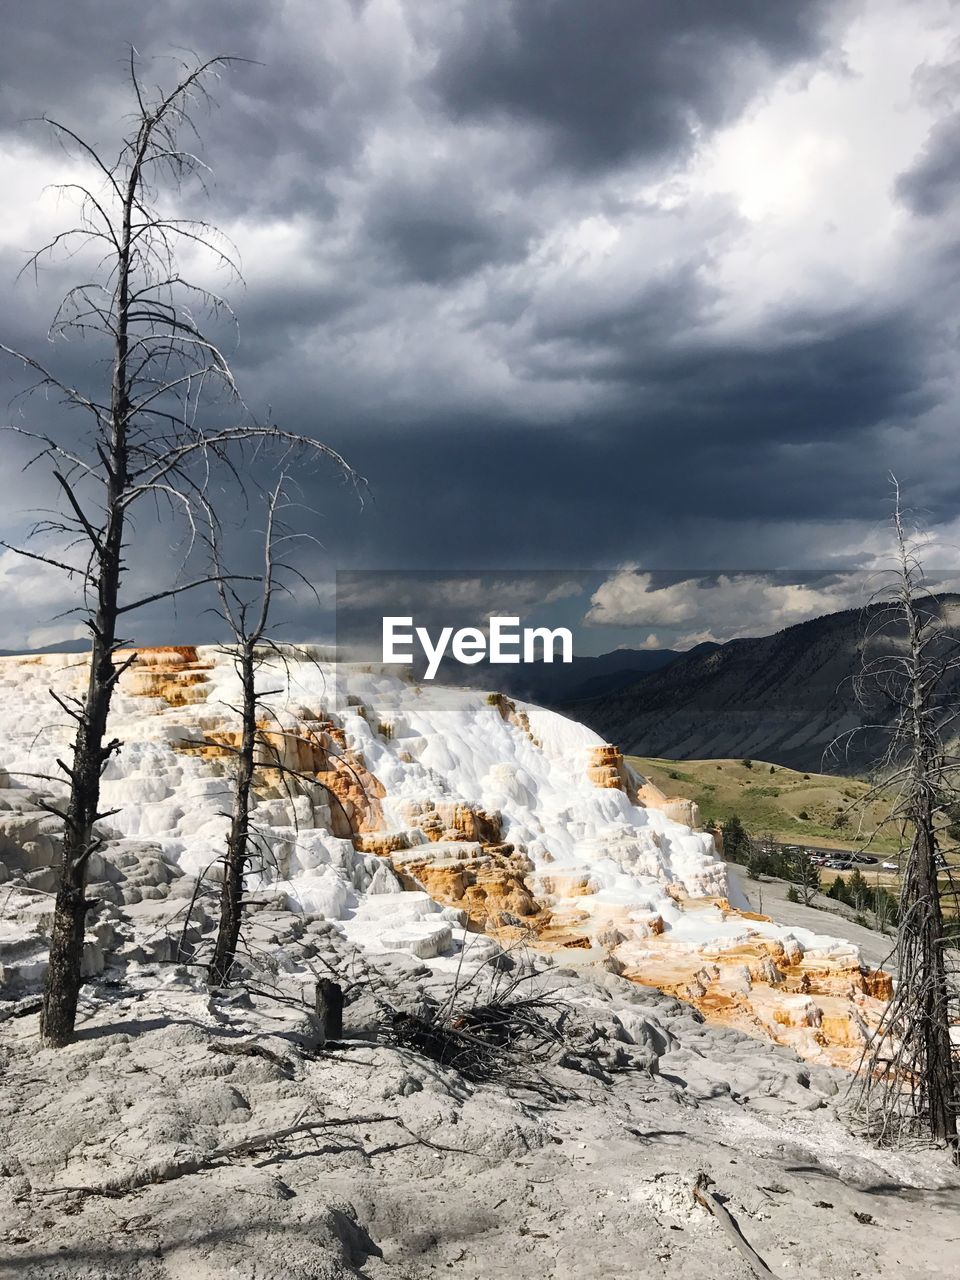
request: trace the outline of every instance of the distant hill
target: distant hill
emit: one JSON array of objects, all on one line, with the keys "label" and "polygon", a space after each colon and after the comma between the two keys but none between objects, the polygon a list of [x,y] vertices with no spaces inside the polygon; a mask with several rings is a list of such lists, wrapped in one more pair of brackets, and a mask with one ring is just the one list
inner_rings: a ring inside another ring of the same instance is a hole
[{"label": "distant hill", "polygon": [[670,650],[619,650],[593,658],[575,658],[568,668],[573,687],[564,699],[563,677],[554,676],[555,688],[544,690],[552,695],[554,701],[573,699],[579,700],[607,696],[634,685],[639,677],[662,670],[689,653],[706,654],[718,648],[718,644],[706,642],[687,652]]},{"label": "distant hill", "polygon": [[[889,723],[893,711],[888,701],[875,692],[867,709],[858,704],[852,680],[861,668],[865,624],[879,606],[827,615],[762,638],[734,640],[706,651],[696,649],[618,691],[586,699],[571,699],[562,709],[632,754],[673,759],[759,758],[807,772],[859,773],[869,767],[884,749],[886,734],[862,729],[864,725]],[[824,752],[839,735],[861,728],[840,758],[824,761]],[[960,616],[960,596],[944,596],[937,606],[950,620]],[[960,693],[960,675],[954,675],[954,690]]]},{"label": "distant hill", "polygon": [[889,854],[900,848],[896,826],[887,822],[894,801],[891,793],[854,778],[794,770],[754,758],[747,766],[742,759],[677,760],[630,757],[628,762],[667,794],[695,800],[705,825],[724,822],[736,813],[749,833],[759,836],[769,833],[781,842],[833,849],[860,850],[869,836],[868,854]]},{"label": "distant hill", "polygon": [[[597,656],[574,656],[572,663],[535,664],[514,666],[482,663],[470,668],[449,659],[442,663],[437,678],[446,683],[499,690],[509,696],[554,708],[569,702],[612,694],[635,684],[640,677],[662,670],[687,654],[676,649],[642,650],[621,649]],[[717,645],[707,644],[690,651],[713,650]]]},{"label": "distant hill", "polygon": [[24,648],[14,649],[0,649],[0,657],[87,652],[90,647],[89,641],[77,640],[69,640],[53,643],[42,647],[31,649]]}]

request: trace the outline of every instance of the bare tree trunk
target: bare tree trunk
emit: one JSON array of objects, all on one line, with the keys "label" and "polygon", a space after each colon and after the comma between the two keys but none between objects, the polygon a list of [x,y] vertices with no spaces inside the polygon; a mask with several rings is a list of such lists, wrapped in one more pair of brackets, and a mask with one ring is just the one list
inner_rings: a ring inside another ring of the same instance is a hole
[{"label": "bare tree trunk", "polygon": [[119,743],[105,743],[111,697],[119,674],[114,665],[125,518],[123,499],[128,481],[127,435],[130,411],[130,385],[128,372],[132,214],[140,181],[141,164],[150,133],[141,125],[136,154],[124,192],[115,301],[116,317],[108,451],[103,451],[106,476],[106,521],[102,532],[90,531],[96,568],[97,609],[91,624],[93,635],[86,696],[75,739],[64,828],[63,851],[52,930],[41,1022],[41,1039],[51,1047],[62,1047],[73,1037],[79,995],[87,908],[86,889],[88,860],[100,842],[95,834],[103,767]]},{"label": "bare tree trunk", "polygon": [[[222,578],[205,576],[129,600],[120,598],[130,511],[142,498],[166,507],[185,523],[191,553],[199,510],[211,511],[205,495],[213,463],[244,485],[237,457],[249,442],[270,443],[283,452],[330,460],[349,477],[357,478],[336,451],[309,437],[241,417],[238,423],[212,430],[201,421],[205,387],[216,384],[245,415],[227,359],[195,319],[198,306],[213,315],[230,314],[226,302],[203,285],[184,276],[177,264],[177,245],[211,255],[218,264],[236,270],[229,243],[204,222],[166,214],[158,199],[162,181],[178,187],[207,166],[177,142],[181,128],[196,134],[189,112],[206,97],[204,82],[233,60],[219,56],[184,68],[180,80],[168,94],[146,95],[131,51],[130,73],[136,123],[114,160],[107,159],[66,124],[47,121],[62,142],[77,151],[98,175],[95,188],[71,181],[62,190],[81,199],[79,224],[58,234],[29,260],[28,267],[78,237],[103,255],[94,279],[69,289],[54,318],[50,334],[99,338],[112,353],[110,392],[87,394],[30,356],[0,344],[0,350],[38,377],[36,387],[55,392],[61,402],[93,419],[94,429],[62,436],[12,427],[41,446],[32,462],[45,459],[66,500],[59,514],[38,523],[34,536],[61,536],[69,550],[52,554],[2,543],[4,548],[54,568],[83,584],[82,609],[93,637],[87,687],[82,697],[53,695],[59,707],[77,724],[70,762],[56,761],[68,784],[65,802],[42,804],[63,822],[63,842],[41,1021],[43,1042],[56,1048],[69,1042],[74,1030],[81,979],[89,859],[103,841],[97,830],[103,769],[121,743],[106,740],[112,694],[127,663],[115,665],[123,614],[215,581],[222,590]],[[251,744],[245,782],[241,776],[231,836],[228,922],[221,967],[226,974],[235,949],[247,837],[250,781],[253,770]]]},{"label": "bare tree trunk", "polygon": [[939,890],[937,845],[932,800],[925,790],[918,809],[916,832],[907,867],[902,897],[906,911],[905,928],[917,956],[916,988],[917,1012],[922,1039],[922,1074],[918,1082],[921,1111],[927,1115],[931,1137],[955,1147],[957,1140],[956,1085],[950,1031],[950,996],[945,961],[945,929]]},{"label": "bare tree trunk", "polygon": [[209,969],[209,981],[216,986],[228,985],[235,960],[242,922],[244,879],[248,863],[250,795],[254,775],[257,738],[254,645],[249,640],[241,645],[237,661],[242,687],[242,735],[237,757],[237,768],[231,824],[224,863],[224,882],[222,887],[220,920],[214,953]]},{"label": "bare tree trunk", "polygon": [[[858,1106],[878,1141],[894,1145],[921,1137],[945,1144],[958,1155],[958,1110],[960,1106],[960,1064],[951,1041],[951,1009],[958,997],[946,967],[946,933],[939,878],[938,828],[942,824],[949,772],[957,767],[945,755],[941,726],[952,710],[939,702],[947,693],[945,677],[958,666],[953,638],[944,634],[942,612],[924,591],[923,571],[907,537],[897,491],[894,521],[898,557],[896,601],[877,613],[881,623],[868,638],[872,643],[882,638],[887,652],[864,666],[864,679],[881,689],[898,710],[885,763],[890,772],[880,785],[898,788],[899,796],[890,818],[911,835],[902,870],[895,952],[897,977],[892,998],[862,1062]],[[884,630],[892,625],[906,632],[906,642]]]},{"label": "bare tree trunk", "polygon": [[902,928],[907,936],[900,940],[900,949],[912,950],[916,958],[915,989],[920,1047],[920,1112],[926,1116],[932,1138],[957,1146],[956,1082],[950,1033],[949,996],[944,952],[945,932],[938,877],[939,859],[935,816],[944,765],[933,697],[938,682],[925,659],[922,621],[918,616],[908,567],[909,562],[899,508],[896,514],[896,528],[903,575],[902,608],[907,621],[910,652],[908,721],[912,738],[910,804],[914,835],[901,890]]},{"label": "bare tree trunk", "polygon": [[84,718],[76,737],[70,798],[64,832],[62,861],[52,929],[41,1020],[41,1037],[48,1046],[60,1047],[70,1042],[74,1032],[81,977],[86,913],[90,903],[85,896],[88,859],[100,843],[94,833],[100,794],[100,774],[111,749],[103,745],[110,700],[115,675],[110,644],[98,638],[94,645]]},{"label": "bare tree trunk", "polygon": [[315,1009],[318,1031],[318,1047],[322,1048],[327,1042],[341,1040],[343,1032],[343,990],[339,984],[328,978],[322,977],[317,980],[315,996]]},{"label": "bare tree trunk", "polygon": [[284,549],[289,547],[292,536],[284,522],[286,472],[282,472],[267,500],[259,599],[246,597],[224,570],[219,523],[214,513],[209,511],[209,548],[221,606],[220,616],[233,633],[235,665],[241,684],[241,739],[237,752],[233,807],[224,863],[219,929],[207,976],[212,986],[228,986],[235,960],[242,923],[244,878],[257,851],[251,835],[250,800],[258,753],[266,757],[283,780],[291,799],[293,794],[288,784],[314,783],[316,779],[287,766],[283,750],[259,732],[258,713],[273,714],[260,706],[257,674],[267,652],[286,661],[268,632],[274,593],[289,591],[283,579],[289,575],[309,587],[309,583],[287,557]]}]

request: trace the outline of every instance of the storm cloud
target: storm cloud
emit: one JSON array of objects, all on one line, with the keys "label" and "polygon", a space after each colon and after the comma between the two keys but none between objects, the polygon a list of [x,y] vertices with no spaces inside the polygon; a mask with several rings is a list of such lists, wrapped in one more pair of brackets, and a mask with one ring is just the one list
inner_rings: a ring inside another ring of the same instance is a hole
[{"label": "storm cloud", "polygon": [[817,0],[798,5],[772,5],[762,0],[717,3],[713,0],[651,0],[643,4],[625,4],[620,0],[593,0],[588,6],[576,0],[492,0],[490,4],[458,7],[430,82],[456,114],[515,124],[520,120],[543,132],[551,159],[590,171],[649,157],[675,165],[694,144],[699,134],[735,118],[753,94],[777,69],[812,57],[824,50],[823,26],[830,6]]},{"label": "storm cloud", "polygon": [[[123,133],[130,45],[148,83],[169,81],[181,51],[238,54],[197,116],[210,184],[181,193],[185,209],[214,219],[237,244],[246,284],[223,282],[240,320],[231,358],[244,398],[254,411],[330,442],[369,480],[366,503],[323,472],[302,477],[312,543],[301,567],[322,584],[339,568],[743,568],[868,566],[882,559],[891,470],[935,532],[940,563],[952,561],[960,534],[957,361],[952,333],[960,258],[955,229],[960,140],[956,9],[946,0],[818,0],[785,6],[760,0],[489,0],[293,0],[280,7],[244,0],[39,3],[22,8],[0,51],[0,156],[8,202],[0,239],[0,341],[48,356],[79,380],[99,376],[83,346],[46,346],[45,331],[58,295],[80,269],[68,261],[17,281],[26,254],[72,217],[45,187],[73,175],[75,162],[33,118],[48,111],[109,150]],[[7,612],[0,646],[57,638],[70,591],[3,559]],[[18,477],[24,453],[0,440],[7,485],[0,538],[18,540],[49,496],[41,476]],[[146,526],[132,569],[146,579],[176,553],[162,527]],[[185,618],[156,614],[143,621],[150,638],[188,638],[211,624],[198,607]],[[306,637],[330,626],[307,594],[289,604],[291,630]],[[58,406],[31,399],[9,413],[57,427]],[[16,367],[0,367],[0,384],[10,400],[22,384]],[[255,554],[251,528],[239,540],[238,559]]]}]

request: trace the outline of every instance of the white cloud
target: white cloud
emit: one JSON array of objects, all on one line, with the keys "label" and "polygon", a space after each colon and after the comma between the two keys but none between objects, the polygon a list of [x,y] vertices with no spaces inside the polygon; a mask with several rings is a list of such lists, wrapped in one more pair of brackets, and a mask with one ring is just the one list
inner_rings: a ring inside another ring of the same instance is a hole
[{"label": "white cloud", "polygon": [[[60,619],[56,616],[73,607],[77,602],[76,590],[61,571],[28,559],[9,549],[0,550],[0,598],[3,602],[3,612],[0,624],[0,648],[38,647],[52,642],[83,637],[86,633],[76,616]],[[64,555],[64,548],[45,548],[51,556]]]},{"label": "white cloud", "polygon": [[743,118],[709,142],[684,182],[690,199],[706,193],[730,198],[744,222],[740,236],[725,246],[714,266],[715,280],[725,295],[731,323],[760,318],[766,308],[801,302],[834,308],[850,305],[850,290],[869,295],[906,283],[903,271],[917,249],[917,236],[908,234],[911,218],[895,196],[896,177],[915,160],[936,117],[937,104],[918,89],[916,70],[944,57],[944,26],[956,12],[949,0],[929,0],[905,6],[901,0],[881,0],[864,6],[841,37],[842,55],[805,78],[787,74]]},{"label": "white cloud", "polygon": [[685,648],[705,640],[723,641],[741,636],[770,633],[815,617],[867,603],[876,586],[870,575],[860,573],[839,575],[824,583],[810,584],[799,581],[779,581],[771,575],[750,573],[695,577],[658,587],[652,574],[624,568],[607,579],[594,593],[584,621],[588,626],[635,627],[661,626],[676,629],[678,645]]}]

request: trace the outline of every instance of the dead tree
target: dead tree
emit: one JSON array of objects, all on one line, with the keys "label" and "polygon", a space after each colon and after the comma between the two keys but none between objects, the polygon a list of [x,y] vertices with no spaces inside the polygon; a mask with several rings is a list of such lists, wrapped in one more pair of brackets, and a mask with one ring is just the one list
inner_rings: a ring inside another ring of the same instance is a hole
[{"label": "dead tree", "polygon": [[821,890],[820,870],[807,849],[801,849],[791,856],[792,867],[790,879],[796,887],[798,896],[803,905],[812,906]]},{"label": "dead tree", "polygon": [[258,728],[260,690],[256,679],[263,661],[278,652],[268,634],[273,596],[285,587],[281,574],[295,571],[278,552],[280,543],[292,537],[278,522],[283,498],[285,477],[281,477],[267,500],[267,515],[264,536],[264,560],[258,600],[252,601],[244,595],[223,566],[219,525],[214,512],[209,513],[210,545],[221,608],[220,615],[234,635],[232,651],[241,690],[239,742],[234,752],[235,768],[232,809],[224,859],[218,931],[208,974],[210,984],[219,987],[229,984],[242,926],[244,881],[250,864],[253,838],[250,816],[253,784],[261,738]]},{"label": "dead tree", "polygon": [[81,436],[67,427],[46,433],[14,428],[37,443],[36,461],[48,463],[62,499],[62,509],[36,527],[33,534],[58,540],[10,549],[63,572],[82,585],[80,611],[91,633],[91,656],[85,696],[56,700],[77,727],[69,760],[57,762],[66,783],[66,802],[49,806],[63,821],[63,841],[41,1025],[45,1043],[59,1047],[72,1039],[81,978],[88,862],[99,845],[101,774],[121,743],[106,736],[112,693],[133,656],[117,662],[117,651],[130,643],[119,634],[127,613],[208,582],[181,572],[170,586],[130,599],[123,592],[134,509],[152,501],[185,524],[190,552],[197,505],[217,464],[239,479],[238,454],[253,441],[325,457],[349,472],[339,454],[315,440],[253,419],[238,395],[227,359],[197,316],[231,317],[227,304],[201,284],[187,279],[178,265],[177,249],[185,246],[235,270],[231,248],[210,225],[166,210],[185,182],[202,182],[206,167],[191,149],[196,132],[191,115],[207,96],[207,85],[232,59],[221,57],[186,64],[170,91],[147,92],[135,56],[130,57],[133,124],[115,157],[107,156],[60,121],[47,121],[60,140],[74,150],[93,175],[87,183],[69,183],[63,190],[79,202],[79,219],[31,258],[33,268],[49,253],[97,250],[89,276],[68,291],[54,319],[50,335],[86,338],[109,367],[101,389],[87,390],[69,383],[32,356],[2,347],[36,378],[34,383],[86,417],[89,429]]},{"label": "dead tree", "polygon": [[859,682],[864,693],[879,691],[894,709],[888,749],[881,770],[883,788],[894,788],[897,797],[891,817],[903,836],[898,928],[893,956],[896,972],[896,990],[865,1053],[858,1085],[857,1108],[880,1143],[897,1145],[911,1138],[927,1138],[956,1150],[960,1107],[960,1063],[950,1038],[957,1007],[956,973],[948,968],[943,896],[955,893],[940,852],[940,835],[948,819],[951,776],[958,764],[945,748],[945,735],[958,714],[947,702],[949,684],[958,667],[957,642],[945,632],[942,610],[926,588],[918,553],[906,529],[897,491],[894,519],[897,561],[894,600],[873,611],[866,636],[864,666]]},{"label": "dead tree", "polygon": [[[292,578],[312,592],[312,586],[292,561],[292,544],[300,539],[315,540],[308,534],[291,530],[284,517],[294,504],[288,500],[289,478],[283,472],[265,501],[266,519],[263,540],[263,564],[255,592],[225,570],[220,522],[213,508],[207,507],[207,525],[212,569],[220,600],[219,616],[233,634],[230,649],[240,685],[240,703],[232,709],[237,713],[240,725],[237,744],[225,748],[234,761],[233,796],[220,891],[220,916],[213,954],[207,969],[210,985],[224,987],[232,982],[243,922],[245,882],[258,857],[266,863],[266,844],[252,819],[254,781],[258,767],[265,767],[278,775],[288,799],[319,787],[316,776],[294,767],[286,761],[284,747],[288,732],[266,702],[273,690],[263,688],[258,677],[265,666],[289,675],[290,647],[279,644],[274,637],[271,617],[275,596],[289,592]],[[318,985],[317,1015],[329,1038],[338,1039],[342,1007],[336,1001],[343,996],[336,984]],[[342,757],[328,751],[340,765],[349,770],[362,791],[362,782]],[[308,739],[321,745],[311,729]]]},{"label": "dead tree", "polygon": [[[210,740],[234,760],[233,794],[219,896],[220,916],[213,953],[206,969],[210,985],[223,988],[233,981],[244,915],[244,891],[248,873],[269,865],[269,845],[253,820],[254,788],[258,768],[276,774],[288,800],[323,789],[332,801],[340,803],[333,791],[318,781],[317,776],[289,764],[285,748],[290,737],[303,741],[303,732],[290,732],[268,702],[278,690],[264,688],[259,679],[263,669],[284,675],[283,684],[290,684],[289,659],[309,660],[305,653],[275,640],[271,615],[276,596],[289,592],[291,579],[313,592],[313,586],[293,563],[292,544],[301,539],[315,541],[310,534],[292,531],[284,518],[294,503],[288,501],[289,477],[283,472],[267,497],[262,570],[255,590],[225,569],[221,524],[214,509],[207,505],[207,534],[212,570],[220,600],[218,615],[233,635],[227,651],[233,660],[240,688],[240,702],[231,708],[238,716],[239,730],[236,743]],[[317,1013],[330,1038],[337,1038],[341,1010],[336,1006],[336,994],[319,986]],[[312,727],[307,727],[306,739],[351,775],[352,782],[363,792],[363,783],[345,757],[330,749]]]}]

